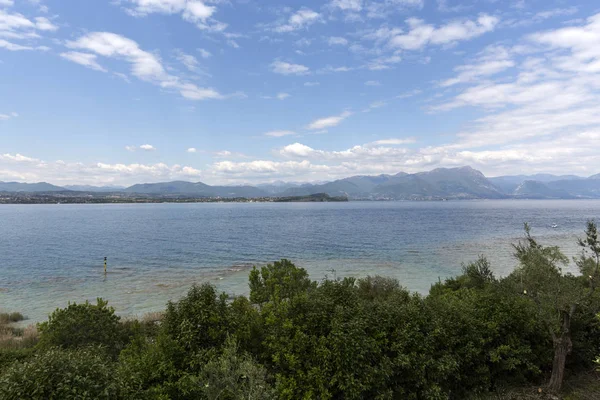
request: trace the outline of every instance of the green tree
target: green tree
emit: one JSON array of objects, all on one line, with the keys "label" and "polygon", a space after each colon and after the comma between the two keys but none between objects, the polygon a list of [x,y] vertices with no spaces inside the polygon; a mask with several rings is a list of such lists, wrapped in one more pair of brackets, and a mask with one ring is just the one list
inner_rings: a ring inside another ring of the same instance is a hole
[{"label": "green tree", "polygon": [[516,258],[520,261],[520,265],[514,273],[516,280],[519,281],[522,294],[533,302],[552,340],[554,353],[551,378],[548,385],[551,391],[558,392],[561,388],[564,376],[567,357],[572,351],[573,346],[572,337],[572,321],[578,309],[590,301],[594,297],[600,277],[600,244],[595,223],[591,220],[587,225],[585,239],[580,239],[578,243],[582,248],[582,253],[575,261],[582,275],[577,277],[569,273],[563,273],[562,266],[567,265],[568,260],[560,251],[558,247],[552,246],[548,247],[540,245],[531,235],[529,225],[525,225],[526,239],[514,246]]},{"label": "green tree", "polygon": [[267,380],[267,372],[265,368],[258,364],[247,354],[241,354],[235,339],[229,337],[224,345],[222,354],[217,355],[203,367],[199,377],[199,381],[204,397],[211,400],[269,400],[275,397],[274,390]]},{"label": "green tree", "polygon": [[250,293],[250,299],[252,303],[261,305],[271,300],[278,300],[289,299],[304,292],[315,285],[310,279],[306,270],[295,266],[292,262],[286,259],[283,259],[267,265],[258,270],[255,266],[250,273],[249,279]]},{"label": "green tree", "polygon": [[188,360],[191,367],[197,370],[205,360],[203,355],[208,352],[220,349],[232,329],[232,320],[227,294],[218,294],[214,286],[207,283],[199,286],[194,285],[183,298],[176,302],[169,302],[162,322],[165,331],[188,355]]},{"label": "green tree", "polygon": [[70,303],[65,309],[58,309],[52,313],[47,321],[38,325],[40,335],[39,348],[46,349],[53,347],[72,348],[93,345],[104,345],[114,356],[124,347],[125,341],[120,324],[120,317],[114,314],[114,309],[108,306],[108,302],[98,297],[96,305],[86,302],[82,304]]}]

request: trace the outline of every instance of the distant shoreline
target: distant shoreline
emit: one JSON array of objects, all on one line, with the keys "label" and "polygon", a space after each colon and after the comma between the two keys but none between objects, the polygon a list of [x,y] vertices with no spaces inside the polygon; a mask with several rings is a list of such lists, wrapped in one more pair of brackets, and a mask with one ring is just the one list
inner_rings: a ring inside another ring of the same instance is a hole
[{"label": "distant shoreline", "polygon": [[0,193],[0,204],[124,204],[189,203],[252,203],[259,202],[263,203],[288,202],[345,202],[349,201],[347,197],[341,196],[330,196],[324,193],[320,193],[303,196],[265,197],[254,198],[246,197],[194,197],[183,195],[165,195],[157,196],[139,195],[135,194],[131,195],[127,195],[88,193],[83,192],[74,196],[72,193],[63,193],[59,194],[55,193],[29,193],[21,192],[19,193]]}]

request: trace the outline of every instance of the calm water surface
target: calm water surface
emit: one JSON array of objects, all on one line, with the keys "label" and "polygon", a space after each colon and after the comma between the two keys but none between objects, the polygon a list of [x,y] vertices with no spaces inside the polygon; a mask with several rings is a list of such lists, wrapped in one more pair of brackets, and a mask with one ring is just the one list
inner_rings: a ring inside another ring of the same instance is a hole
[{"label": "calm water surface", "polygon": [[[506,201],[298,203],[234,203],[110,205],[0,205],[0,310],[21,311],[33,321],[43,320],[49,312],[72,301],[82,301],[102,297],[109,300],[121,315],[136,315],[163,309],[167,300],[181,297],[193,282],[214,282],[221,290],[238,294],[247,294],[247,277],[250,267],[286,257],[308,269],[313,279],[380,274],[394,277],[411,290],[426,293],[433,282],[460,273],[461,263],[476,259],[480,253],[489,257],[497,274],[505,275],[515,267],[510,246],[522,236],[523,221],[530,222],[535,236],[545,243],[560,245],[568,256],[577,254],[576,238],[582,234],[586,219],[600,220],[600,201]],[[104,276],[103,259],[108,256],[108,274]]]}]

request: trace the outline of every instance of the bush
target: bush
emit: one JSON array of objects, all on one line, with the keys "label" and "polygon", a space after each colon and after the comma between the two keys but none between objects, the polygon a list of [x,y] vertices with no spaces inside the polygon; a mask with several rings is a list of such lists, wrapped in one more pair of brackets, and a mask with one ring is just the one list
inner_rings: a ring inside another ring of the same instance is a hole
[{"label": "bush", "polygon": [[235,400],[240,399],[258,400],[262,399],[267,400],[275,398],[275,391],[267,381],[267,372],[265,368],[258,364],[248,355],[239,353],[237,343],[230,337],[226,342],[221,355],[215,357],[204,366],[199,376],[199,382],[204,398],[209,399]]},{"label": "bush", "polygon": [[96,348],[89,348],[73,350],[66,350],[55,348],[37,355],[26,361],[17,361],[0,376],[0,398],[4,400],[19,400],[24,399],[41,400],[100,399],[120,399],[119,389],[120,385],[114,377],[113,371],[114,367],[112,362],[105,355],[102,349]]},{"label": "bush", "polygon": [[0,313],[0,325],[4,325],[7,324],[21,321],[26,319],[21,313],[17,312],[13,312],[11,313]]},{"label": "bush", "polygon": [[198,286],[194,285],[185,297],[175,303],[169,302],[163,320],[164,331],[172,338],[187,352],[191,355],[198,354],[211,349],[219,349],[229,334],[231,321],[227,298],[225,294],[218,295],[215,287],[209,284]]},{"label": "bush", "polygon": [[42,350],[54,347],[61,347],[67,349],[93,345],[103,345],[111,354],[116,355],[124,346],[126,339],[122,328],[119,323],[120,318],[114,314],[114,309],[107,306],[107,302],[98,297],[96,305],[86,302],[82,304],[69,304],[67,308],[55,310],[49,317],[48,321],[37,325],[40,332],[40,341],[38,345]]}]

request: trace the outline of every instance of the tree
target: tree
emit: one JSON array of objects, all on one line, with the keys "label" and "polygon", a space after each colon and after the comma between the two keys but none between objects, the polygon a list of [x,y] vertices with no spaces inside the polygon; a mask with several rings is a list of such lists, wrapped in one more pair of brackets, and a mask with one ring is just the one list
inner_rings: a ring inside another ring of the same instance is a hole
[{"label": "tree", "polygon": [[221,347],[225,341],[231,329],[230,309],[228,303],[228,296],[224,293],[218,294],[216,288],[210,284],[206,283],[199,286],[193,285],[188,294],[177,302],[169,302],[162,322],[166,333],[173,339],[189,354],[190,367],[197,368],[199,364],[203,362],[204,353]]},{"label": "tree", "polygon": [[521,264],[513,274],[520,283],[522,294],[535,303],[538,313],[545,324],[548,332],[552,339],[554,353],[551,377],[548,385],[551,391],[558,392],[561,388],[564,376],[567,356],[571,353],[573,345],[572,340],[572,321],[579,307],[591,300],[597,288],[597,283],[600,278],[600,244],[596,226],[593,221],[588,221],[586,232],[586,238],[577,241],[582,248],[582,253],[575,261],[582,275],[577,277],[569,273],[564,274],[561,267],[567,265],[568,260],[561,252],[558,247],[552,246],[546,247],[539,244],[531,235],[530,227],[525,223],[525,240],[514,245],[515,255]]},{"label": "tree", "polygon": [[275,299],[279,300],[288,299],[305,292],[311,287],[316,286],[311,281],[306,270],[295,266],[292,262],[286,259],[282,259],[266,266],[261,268],[260,272],[255,266],[249,275],[250,297],[251,302],[259,305]]},{"label": "tree", "polygon": [[103,345],[115,355],[124,345],[123,332],[119,323],[120,319],[113,308],[108,306],[108,302],[98,297],[96,305],[87,302],[81,304],[73,303],[62,309],[58,309],[52,313],[47,321],[38,325],[40,336],[39,347],[45,349],[53,347],[74,348],[92,345]]},{"label": "tree", "polygon": [[240,354],[236,341],[231,337],[226,340],[223,349],[223,353],[215,357],[206,364],[199,375],[199,383],[205,398],[213,400],[267,400],[275,397],[275,391],[267,381],[267,373],[265,368],[256,362],[247,354]]}]

